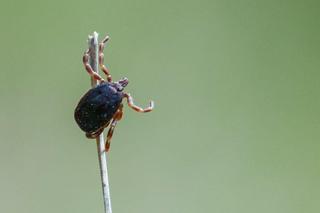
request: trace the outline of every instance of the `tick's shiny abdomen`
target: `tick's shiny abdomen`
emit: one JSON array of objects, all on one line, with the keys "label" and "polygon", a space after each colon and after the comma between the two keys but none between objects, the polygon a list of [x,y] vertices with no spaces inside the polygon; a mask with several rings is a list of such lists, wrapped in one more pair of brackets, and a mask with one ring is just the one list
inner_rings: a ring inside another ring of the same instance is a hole
[{"label": "tick's shiny abdomen", "polygon": [[105,126],[110,121],[120,105],[123,97],[123,93],[118,91],[112,87],[110,83],[102,83],[96,87],[91,89],[82,97],[77,106],[75,110],[74,117],[77,123],[82,130],[87,133],[93,133]]}]

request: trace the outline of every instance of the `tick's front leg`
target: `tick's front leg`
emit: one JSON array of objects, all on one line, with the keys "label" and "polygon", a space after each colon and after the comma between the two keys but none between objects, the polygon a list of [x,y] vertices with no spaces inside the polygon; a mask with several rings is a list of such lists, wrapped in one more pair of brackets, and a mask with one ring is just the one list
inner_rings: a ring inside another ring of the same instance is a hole
[{"label": "tick's front leg", "polygon": [[99,64],[101,69],[105,74],[107,76],[107,80],[108,82],[112,82],[112,77],[108,69],[104,64],[103,62],[104,60],[104,54],[103,52],[105,44],[109,39],[109,36],[106,36],[99,45]]},{"label": "tick's front leg", "polygon": [[154,102],[152,101],[150,101],[149,107],[148,107],[144,109],[134,104],[132,96],[128,93],[124,93],[124,97],[128,99],[127,100],[128,106],[138,112],[143,112],[143,113],[152,111],[154,107]]}]

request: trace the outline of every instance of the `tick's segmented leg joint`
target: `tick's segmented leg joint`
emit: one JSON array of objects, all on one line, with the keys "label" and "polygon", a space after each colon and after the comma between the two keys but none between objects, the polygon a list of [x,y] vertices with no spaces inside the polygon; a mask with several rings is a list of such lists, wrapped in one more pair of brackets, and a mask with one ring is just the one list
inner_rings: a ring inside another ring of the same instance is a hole
[{"label": "tick's segmented leg joint", "polygon": [[108,152],[110,148],[111,140],[111,139],[113,135],[113,133],[118,121],[121,120],[121,119],[123,115],[123,105],[121,104],[118,110],[114,116],[113,115],[113,119],[111,123],[110,128],[108,132],[106,141],[105,146],[105,151]]},{"label": "tick's segmented leg joint", "polygon": [[138,112],[143,112],[143,113],[152,111],[154,107],[154,102],[152,101],[150,101],[149,105],[150,106],[144,109],[134,104],[132,96],[128,93],[124,93],[124,97],[127,98],[127,102],[129,107]]},{"label": "tick's segmented leg joint", "polygon": [[103,52],[105,44],[109,39],[109,36],[106,36],[99,45],[99,63],[100,69],[104,72],[107,77],[107,81],[110,82],[112,82],[112,77],[108,69],[104,64],[103,61],[104,63],[104,54]]},{"label": "tick's segmented leg joint", "polygon": [[96,80],[101,81],[105,81],[98,73],[94,72],[94,71],[89,63],[89,50],[88,50],[84,53],[83,58],[83,64],[85,68],[89,75],[95,79]]}]

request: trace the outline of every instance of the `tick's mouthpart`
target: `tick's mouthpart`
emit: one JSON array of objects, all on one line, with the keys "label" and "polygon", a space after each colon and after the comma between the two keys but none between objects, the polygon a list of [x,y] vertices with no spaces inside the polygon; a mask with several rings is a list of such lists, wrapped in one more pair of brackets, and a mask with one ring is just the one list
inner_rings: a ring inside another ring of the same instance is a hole
[{"label": "tick's mouthpart", "polygon": [[125,76],[124,78],[118,81],[118,82],[122,87],[126,87],[128,85],[129,81]]}]

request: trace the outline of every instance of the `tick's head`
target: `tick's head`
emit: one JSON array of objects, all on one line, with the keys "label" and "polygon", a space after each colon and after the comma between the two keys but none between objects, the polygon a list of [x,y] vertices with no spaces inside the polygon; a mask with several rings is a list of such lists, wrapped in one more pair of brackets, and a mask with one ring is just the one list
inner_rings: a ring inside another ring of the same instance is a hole
[{"label": "tick's head", "polygon": [[125,87],[127,86],[129,82],[127,78],[122,78],[122,79],[118,81],[113,83],[113,87],[118,91],[120,92],[123,91],[124,87]]}]

